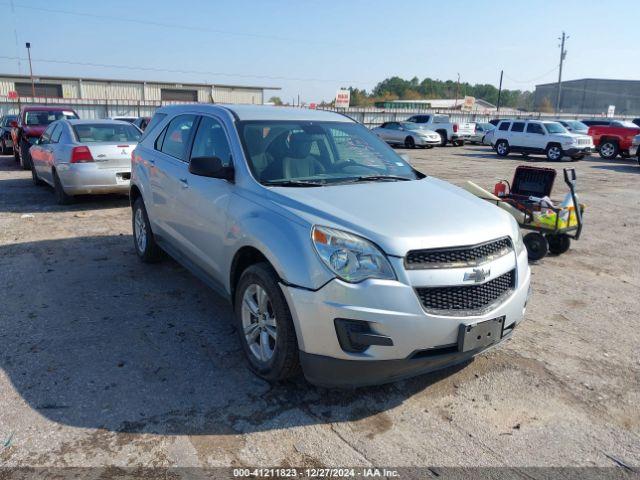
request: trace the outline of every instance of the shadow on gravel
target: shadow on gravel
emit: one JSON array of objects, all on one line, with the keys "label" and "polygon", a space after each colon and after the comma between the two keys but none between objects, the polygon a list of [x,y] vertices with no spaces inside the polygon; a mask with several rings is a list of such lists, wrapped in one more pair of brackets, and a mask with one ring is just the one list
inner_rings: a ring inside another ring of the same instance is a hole
[{"label": "shadow on gravel", "polygon": [[590,168],[605,170],[627,173],[633,173],[637,174],[640,173],[640,165],[636,164],[610,165],[601,165],[593,166]]},{"label": "shadow on gravel", "polygon": [[70,211],[93,210],[124,207],[129,206],[129,199],[127,195],[108,194],[104,195],[83,195],[75,196],[72,204],[62,206],[56,203],[55,195],[53,190],[49,185],[35,186],[30,178],[24,178],[4,179],[0,180],[0,212],[29,213],[41,211]]},{"label": "shadow on gravel", "polygon": [[407,398],[429,388],[466,365],[390,385],[349,391],[319,389],[300,379],[272,386],[253,375],[248,369],[233,326],[231,306],[168,257],[156,265],[141,264],[134,253],[131,235],[116,236],[84,237],[0,246],[0,326],[0,366],[11,383],[2,395],[2,402],[12,398],[11,388],[35,411],[52,421],[69,426],[123,432],[142,432],[160,434],[234,434],[332,422],[352,421],[374,416],[403,403]]}]

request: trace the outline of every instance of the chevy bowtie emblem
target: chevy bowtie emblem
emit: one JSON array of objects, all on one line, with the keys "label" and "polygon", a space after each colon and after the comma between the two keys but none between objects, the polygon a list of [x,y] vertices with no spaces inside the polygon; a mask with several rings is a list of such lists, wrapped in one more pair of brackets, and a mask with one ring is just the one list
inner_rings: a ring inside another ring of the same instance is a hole
[{"label": "chevy bowtie emblem", "polygon": [[490,269],[485,270],[480,268],[477,269],[473,269],[473,271],[469,273],[465,273],[464,277],[464,281],[473,281],[476,283],[480,283],[490,276]]}]

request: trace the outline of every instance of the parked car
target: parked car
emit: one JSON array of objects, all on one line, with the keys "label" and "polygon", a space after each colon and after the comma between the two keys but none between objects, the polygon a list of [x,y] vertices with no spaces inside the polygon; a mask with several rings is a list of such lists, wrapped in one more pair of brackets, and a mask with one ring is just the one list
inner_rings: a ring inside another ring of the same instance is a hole
[{"label": "parked car", "polygon": [[0,154],[5,155],[9,154],[13,152],[13,142],[11,136],[11,130],[17,119],[17,115],[5,115],[0,118]]},{"label": "parked car", "polygon": [[613,159],[619,154],[622,156],[629,156],[632,141],[635,136],[640,133],[640,127],[629,121],[619,121],[614,124],[606,126],[591,126],[589,129],[589,134],[593,139],[594,143],[602,158],[609,159]]},{"label": "parked car", "polygon": [[483,138],[482,140],[482,144],[484,145],[491,146],[492,144],[492,140],[495,134],[495,128],[486,133]]},{"label": "parked car", "polygon": [[589,127],[585,124],[579,121],[575,120],[569,120],[560,119],[556,120],[552,120],[559,123],[564,126],[566,130],[572,133],[583,135],[588,135],[588,131]]},{"label": "parked car", "polygon": [[498,125],[498,123],[499,123],[504,120],[508,120],[504,118],[497,118],[489,121],[488,123],[492,124],[494,127]]},{"label": "parked car", "polygon": [[426,128],[421,124],[406,122],[386,122],[381,125],[372,129],[373,133],[386,142],[391,145],[402,145],[408,148],[414,148],[418,146],[425,148],[432,148],[436,145],[440,145],[441,141],[440,134]]},{"label": "parked car", "polygon": [[418,123],[424,125],[427,129],[432,130],[440,134],[441,138],[441,147],[449,143],[455,146],[462,146],[466,140],[470,140],[474,132],[474,123],[463,123],[451,122],[449,115],[415,115],[406,120],[409,122]]},{"label": "parked car", "polygon": [[134,152],[130,193],[135,251],[143,262],[159,261],[163,249],[232,302],[236,329],[251,370],[271,382],[295,375],[301,368],[309,382],[322,385],[355,386],[389,382],[463,362],[510,335],[523,318],[529,293],[530,272],[520,231],[512,215],[448,183],[419,173],[367,128],[340,114],[309,109],[244,105],[195,105],[161,106]]},{"label": "parked car", "polygon": [[492,144],[498,155],[504,157],[513,152],[528,154],[545,154],[550,161],[560,161],[563,157],[567,156],[576,161],[594,151],[594,145],[590,136],[573,134],[569,133],[563,126],[556,122],[533,120],[506,120],[499,123],[492,139]]},{"label": "parked car", "polygon": [[610,118],[597,118],[593,119],[584,119],[579,121],[589,127],[594,126],[621,126],[621,122],[625,122],[623,120],[619,120]]},{"label": "parked car", "polygon": [[487,133],[495,128],[495,126],[489,123],[475,123],[474,133],[471,137],[469,141],[472,143],[484,143],[484,138]]},{"label": "parked car", "polygon": [[128,195],[131,172],[131,154],[141,136],[141,132],[128,122],[109,120],[59,120],[50,124],[31,150],[32,168],[32,178],[36,185],[48,184],[53,187],[59,204],[69,204],[75,195],[85,194],[122,193]]},{"label": "parked car", "polygon": [[142,131],[144,131],[146,128],[151,119],[151,117],[140,117],[136,119],[132,123]]},{"label": "parked car", "polygon": [[14,147],[14,159],[26,170],[31,169],[31,161],[29,153],[31,147],[37,141],[48,126],[53,122],[60,119],[77,119],[78,116],[75,111],[66,107],[40,106],[30,105],[21,108],[17,121],[11,132],[12,140]]}]

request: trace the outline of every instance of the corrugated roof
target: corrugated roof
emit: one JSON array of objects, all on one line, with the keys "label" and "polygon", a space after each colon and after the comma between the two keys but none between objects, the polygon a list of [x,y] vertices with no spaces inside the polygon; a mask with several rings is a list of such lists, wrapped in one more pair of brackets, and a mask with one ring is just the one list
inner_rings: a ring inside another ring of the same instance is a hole
[{"label": "corrugated roof", "polygon": [[[56,76],[34,75],[34,79],[55,80],[86,81],[90,81],[110,83],[119,83],[160,84],[162,85],[173,84],[192,87],[214,87],[251,89],[272,90],[281,90],[281,87],[263,86],[239,85],[212,83],[195,83],[176,81],[144,80],[120,79],[95,78],[91,77],[70,77]],[[0,78],[9,78],[30,81],[29,75],[7,74],[0,74]]]}]

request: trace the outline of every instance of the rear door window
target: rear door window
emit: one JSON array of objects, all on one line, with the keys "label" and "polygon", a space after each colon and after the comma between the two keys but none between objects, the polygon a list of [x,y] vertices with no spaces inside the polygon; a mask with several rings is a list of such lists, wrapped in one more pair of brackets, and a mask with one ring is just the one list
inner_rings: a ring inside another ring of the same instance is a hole
[{"label": "rear door window", "polygon": [[511,124],[511,122],[501,122],[499,128],[500,131],[505,131],[509,130],[509,128]]},{"label": "rear door window", "polygon": [[527,130],[526,128],[527,133],[538,134],[544,135],[545,133],[541,125],[537,123],[529,123],[527,126]]},{"label": "rear door window", "polygon": [[525,125],[524,122],[514,122],[511,129],[511,132],[523,132],[524,130]]},{"label": "rear door window", "polygon": [[51,143],[58,143],[60,139],[62,132],[63,128],[61,124],[57,124],[54,129],[51,136]]},{"label": "rear door window", "polygon": [[145,128],[141,126],[141,129],[145,131],[144,132],[142,136],[141,141],[160,123],[166,118],[167,114],[163,113],[156,113],[149,122]]},{"label": "rear door window", "polygon": [[168,125],[162,142],[161,151],[166,154],[183,161],[186,161],[187,151],[187,147],[189,144],[196,116],[189,114],[176,116]]}]

